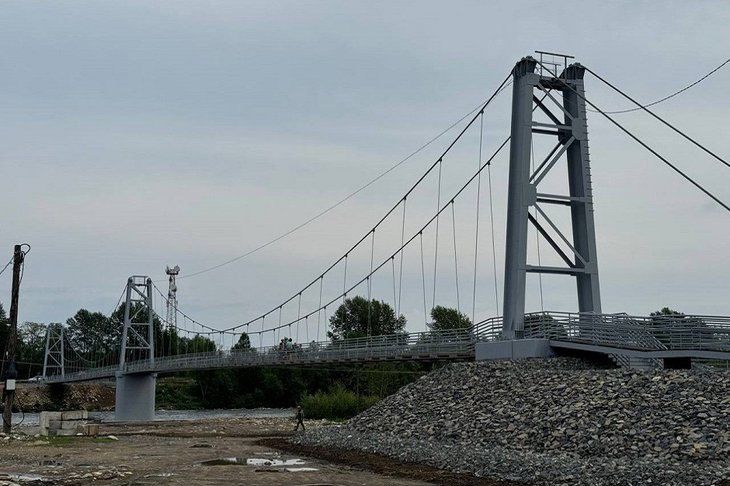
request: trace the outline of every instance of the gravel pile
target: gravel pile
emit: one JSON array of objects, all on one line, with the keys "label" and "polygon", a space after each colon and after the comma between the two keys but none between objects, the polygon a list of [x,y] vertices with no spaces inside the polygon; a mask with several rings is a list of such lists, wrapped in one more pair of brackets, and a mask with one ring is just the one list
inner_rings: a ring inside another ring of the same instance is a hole
[{"label": "gravel pile", "polygon": [[343,425],[323,428],[294,437],[294,442],[375,452],[408,461],[420,462],[454,471],[541,484],[590,485],[712,485],[730,477],[730,373],[694,371],[639,372],[592,369],[582,361],[565,358],[550,360],[530,360],[453,364],[419,379]]}]

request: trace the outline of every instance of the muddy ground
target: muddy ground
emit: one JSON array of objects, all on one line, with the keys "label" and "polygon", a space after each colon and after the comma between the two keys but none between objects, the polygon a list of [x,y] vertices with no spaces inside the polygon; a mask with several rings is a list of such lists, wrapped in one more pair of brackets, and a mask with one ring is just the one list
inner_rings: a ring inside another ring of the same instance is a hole
[{"label": "muddy ground", "polygon": [[[217,485],[221,484],[272,485],[334,485],[343,486],[382,485],[403,486],[432,484],[502,486],[506,483],[450,473],[420,465],[404,463],[372,454],[294,446],[286,442],[286,437],[292,433],[293,421],[286,419],[269,419],[236,418],[222,420],[159,422],[130,425],[116,424],[102,424],[99,437],[82,437],[46,439],[29,435],[18,438],[0,438],[0,484],[107,485]],[[35,430],[19,428],[15,431],[32,434]],[[307,422],[308,427],[322,426],[321,422]]]}]

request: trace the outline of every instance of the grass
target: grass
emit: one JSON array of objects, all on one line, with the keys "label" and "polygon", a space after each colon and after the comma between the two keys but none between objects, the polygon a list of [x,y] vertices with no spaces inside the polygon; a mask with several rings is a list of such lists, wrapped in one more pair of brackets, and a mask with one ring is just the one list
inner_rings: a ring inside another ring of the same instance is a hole
[{"label": "grass", "polygon": [[67,436],[50,436],[46,438],[49,444],[49,445],[56,446],[63,446],[71,444],[74,441],[75,437]]},{"label": "grass", "polygon": [[315,419],[319,419],[342,420],[350,418],[370,407],[379,401],[381,397],[373,396],[359,396],[352,392],[347,390],[340,386],[337,386],[325,393],[319,392],[313,395],[305,395],[300,402],[306,418]]},{"label": "grass", "polygon": [[92,442],[97,443],[108,443],[117,442],[117,440],[107,437],[96,437],[92,439]]}]

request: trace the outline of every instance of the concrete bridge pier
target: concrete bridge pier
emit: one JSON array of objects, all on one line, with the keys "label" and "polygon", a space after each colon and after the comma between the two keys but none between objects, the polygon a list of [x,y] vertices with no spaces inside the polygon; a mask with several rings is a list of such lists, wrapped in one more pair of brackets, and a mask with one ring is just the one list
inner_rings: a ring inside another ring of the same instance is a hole
[{"label": "concrete bridge pier", "polygon": [[144,374],[128,374],[116,373],[116,380],[115,409],[115,420],[120,421],[150,421],[154,419],[155,415],[155,405],[156,373]]}]

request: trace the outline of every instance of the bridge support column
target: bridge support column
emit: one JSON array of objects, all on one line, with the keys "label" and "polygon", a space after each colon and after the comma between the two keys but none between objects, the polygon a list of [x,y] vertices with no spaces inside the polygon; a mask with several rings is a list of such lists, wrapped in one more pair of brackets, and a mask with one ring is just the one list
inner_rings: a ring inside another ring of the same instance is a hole
[{"label": "bridge support column", "polygon": [[[523,58],[513,69],[513,92],[504,286],[503,337],[509,339],[524,338],[526,273],[563,275],[575,278],[579,313],[601,314],[592,188],[583,82],[584,68],[579,64],[567,64],[568,55],[565,59],[563,72],[558,74],[531,57]],[[562,264],[558,265],[529,264],[527,256],[529,227],[534,228],[541,240],[548,243]],[[562,161],[567,170],[568,195],[557,181],[547,181],[555,188],[543,190],[545,176]],[[552,149],[534,159],[533,134],[554,139],[547,139]],[[560,228],[560,220],[553,214],[562,208],[570,218],[571,227]]]},{"label": "bridge support column", "polygon": [[115,420],[120,421],[150,421],[154,419],[155,415],[155,404],[156,374],[125,375],[118,373],[116,377]]}]

